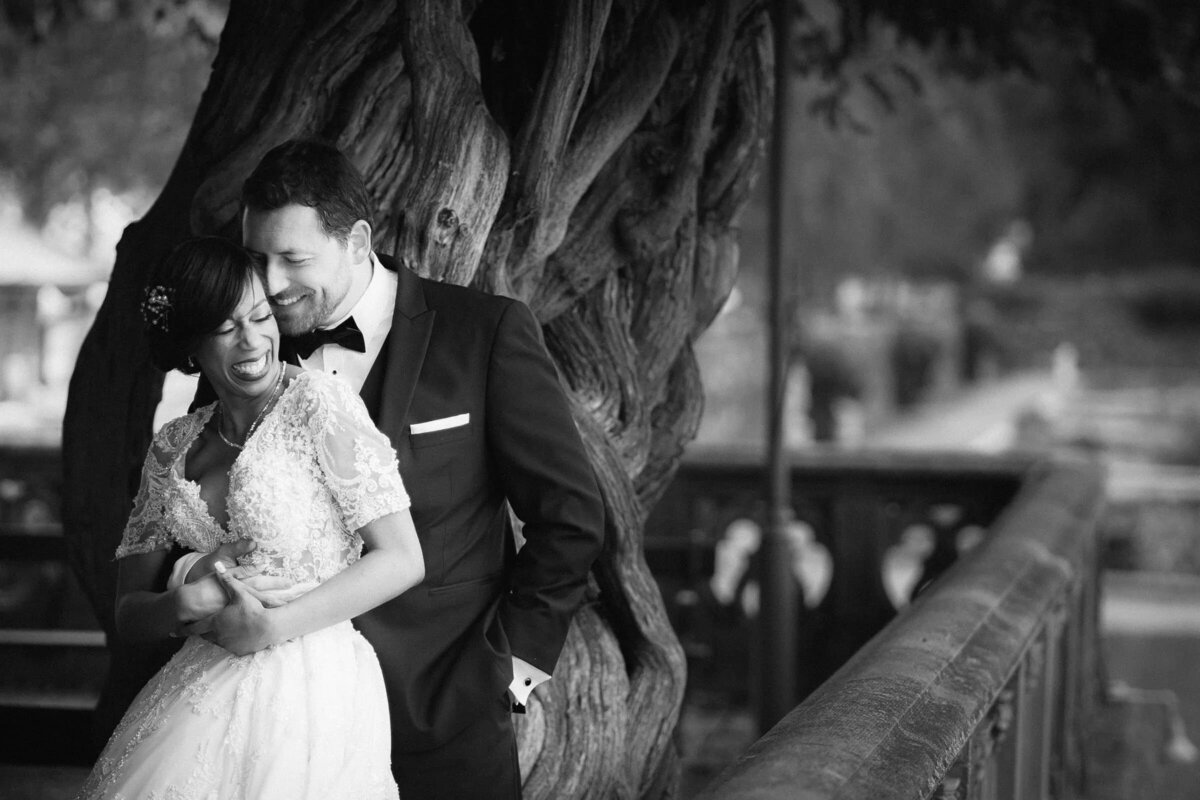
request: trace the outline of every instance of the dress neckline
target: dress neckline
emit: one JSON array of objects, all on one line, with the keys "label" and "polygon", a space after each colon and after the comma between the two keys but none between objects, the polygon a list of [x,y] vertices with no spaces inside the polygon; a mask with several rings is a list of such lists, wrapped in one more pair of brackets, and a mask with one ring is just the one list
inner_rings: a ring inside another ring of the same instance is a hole
[{"label": "dress neckline", "polygon": [[[181,443],[178,455],[171,467],[174,477],[180,481],[194,501],[207,522],[220,532],[228,534],[230,529],[219,522],[212,513],[208,504],[200,493],[202,488],[199,482],[186,478],[186,463],[188,454],[213,416],[220,401],[216,400],[207,405],[196,409],[194,426],[187,440]],[[272,407],[244,443],[242,449],[237,452],[227,471],[229,479],[225,497],[226,505],[234,487],[233,481],[235,469],[244,454],[250,450],[251,445],[277,415],[276,413],[293,387],[309,373],[302,371],[286,384]]]}]

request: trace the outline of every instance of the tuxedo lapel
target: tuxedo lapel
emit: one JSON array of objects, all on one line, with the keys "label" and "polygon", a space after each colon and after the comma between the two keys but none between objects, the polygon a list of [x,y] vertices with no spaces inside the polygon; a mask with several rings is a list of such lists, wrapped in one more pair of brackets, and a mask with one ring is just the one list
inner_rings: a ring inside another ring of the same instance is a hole
[{"label": "tuxedo lapel", "polygon": [[385,432],[401,433],[424,361],[431,335],[436,312],[427,306],[420,278],[405,267],[397,267],[390,257],[380,255],[381,264],[397,272],[398,280],[395,311],[385,353],[380,356],[387,358],[385,376],[382,386],[378,423]]}]

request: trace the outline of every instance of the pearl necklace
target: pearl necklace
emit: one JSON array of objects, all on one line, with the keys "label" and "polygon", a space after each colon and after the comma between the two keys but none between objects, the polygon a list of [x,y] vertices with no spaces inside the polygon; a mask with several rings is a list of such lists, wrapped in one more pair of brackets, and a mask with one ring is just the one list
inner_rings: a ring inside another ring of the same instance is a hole
[{"label": "pearl necklace", "polygon": [[283,382],[285,370],[284,365],[280,365],[278,377],[266,402],[247,430],[242,444],[235,443],[225,436],[222,430],[224,415],[224,403],[218,403],[218,418],[216,429],[219,437],[226,445],[239,451],[243,450],[246,442],[251,437],[271,406]]}]

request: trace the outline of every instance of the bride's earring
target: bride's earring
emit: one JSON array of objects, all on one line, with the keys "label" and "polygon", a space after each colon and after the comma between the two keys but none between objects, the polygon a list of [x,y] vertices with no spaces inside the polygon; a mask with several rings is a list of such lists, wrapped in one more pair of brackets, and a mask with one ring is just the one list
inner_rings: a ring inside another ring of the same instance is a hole
[{"label": "bride's earring", "polygon": [[189,370],[195,370],[198,368],[196,363],[194,357],[188,355],[187,362],[187,366]]}]

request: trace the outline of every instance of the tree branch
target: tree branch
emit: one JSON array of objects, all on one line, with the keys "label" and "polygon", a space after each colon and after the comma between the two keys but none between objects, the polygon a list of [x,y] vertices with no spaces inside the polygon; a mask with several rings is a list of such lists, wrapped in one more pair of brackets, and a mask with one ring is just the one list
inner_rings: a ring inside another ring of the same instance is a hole
[{"label": "tree branch", "polygon": [[414,159],[409,173],[403,177],[396,201],[394,253],[402,263],[430,278],[467,285],[475,272],[505,190],[510,154],[505,136],[486,111],[479,83],[479,69],[471,37],[455,6],[439,0],[416,0],[405,4],[401,36],[412,80],[414,104],[411,119],[411,137]]},{"label": "tree branch", "polygon": [[694,208],[694,190],[703,166],[703,156],[711,136],[711,127],[720,94],[723,73],[727,65],[728,54],[736,33],[737,4],[732,0],[718,0],[707,26],[707,40],[705,50],[697,62],[701,70],[697,85],[681,123],[683,142],[671,168],[664,171],[668,174],[666,188],[655,199],[653,205],[638,209],[630,209],[619,221],[621,238],[632,252],[644,258],[661,251],[672,239],[683,215]]},{"label": "tree branch", "polygon": [[661,91],[681,45],[679,25],[665,10],[660,10],[655,19],[639,29],[644,33],[629,46],[629,57],[623,60],[624,66],[582,116],[557,188],[556,195],[569,214],[593,182],[600,171],[618,149],[634,132]]},{"label": "tree branch", "polygon": [[[339,117],[343,92],[359,95],[363,80],[400,76],[404,61],[393,45],[383,60],[372,60],[382,38],[397,28],[393,10],[384,4],[310,2],[300,15],[285,3],[253,2],[233,3],[213,70],[213,77],[203,97],[189,140],[200,158],[215,156],[192,204],[192,229],[197,233],[223,233],[236,236],[241,184],[267,150],[291,138],[320,135],[335,141],[347,139],[339,134],[343,125],[357,117]],[[404,82],[396,81],[386,84],[386,95],[397,108],[404,93]],[[273,36],[260,35],[269,26]]]},{"label": "tree branch", "polygon": [[[489,285],[510,287],[509,292],[528,297],[535,289],[523,288],[540,283],[548,257],[563,243],[575,208],[604,165],[634,131],[660,91],[680,45],[677,25],[666,10],[658,6],[653,20],[639,27],[640,34],[619,53],[622,67],[592,102],[583,106],[584,94],[598,55],[603,31],[594,26],[589,29],[591,37],[575,58],[588,64],[586,73],[578,66],[566,65],[556,68],[583,80],[570,83],[569,107],[553,114],[548,133],[541,137],[542,144],[521,157],[525,174],[514,175],[521,183],[508,195],[514,210],[502,215],[511,226],[511,233],[498,233],[489,247]],[[547,64],[553,67],[571,41],[580,39],[581,24],[575,23],[557,45],[558,56]],[[531,114],[526,124],[531,125],[539,116]],[[538,106],[546,102],[540,88]],[[570,126],[560,124],[569,116]]]}]

